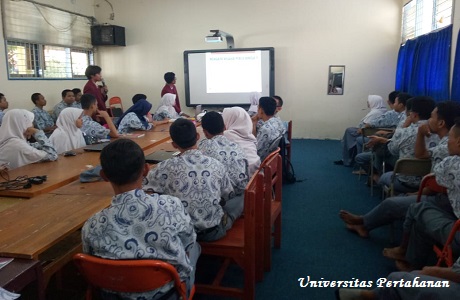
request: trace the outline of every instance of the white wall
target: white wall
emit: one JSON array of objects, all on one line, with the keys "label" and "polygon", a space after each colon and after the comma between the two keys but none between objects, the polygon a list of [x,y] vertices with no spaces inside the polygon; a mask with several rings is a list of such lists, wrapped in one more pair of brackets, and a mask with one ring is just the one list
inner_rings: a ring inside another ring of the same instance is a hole
[{"label": "white wall", "polygon": [[[220,29],[234,35],[236,47],[275,47],[275,70],[276,94],[282,96],[286,103],[281,115],[283,119],[294,121],[294,137],[313,138],[340,138],[345,127],[356,125],[365,113],[367,94],[379,94],[385,97],[393,89],[397,54],[399,48],[401,0],[347,0],[291,0],[287,1],[271,0],[194,1],[172,0],[110,0],[114,7],[115,21],[109,21],[110,7],[103,0],[94,0],[100,7],[94,7],[89,0],[75,0],[76,6],[90,15],[93,9],[96,17],[101,23],[105,22],[126,27],[127,47],[98,47],[95,60],[103,69],[103,75],[110,89],[110,95],[122,96],[125,106],[129,105],[132,94],[145,93],[156,108],[158,103],[160,91],[164,84],[163,75],[166,71],[174,71],[178,79],[177,84],[182,104],[185,108],[185,100],[183,76],[183,50],[224,48],[226,44],[208,44],[203,41],[210,29]],[[58,94],[63,88],[78,86],[75,81],[31,82],[15,82],[6,80],[6,68],[3,52],[0,61],[0,90],[19,106],[29,102],[22,101],[33,92],[40,91],[46,95],[50,103],[59,101]],[[328,65],[346,65],[344,95],[340,96],[327,94]],[[85,83],[79,81],[81,87]]]}]

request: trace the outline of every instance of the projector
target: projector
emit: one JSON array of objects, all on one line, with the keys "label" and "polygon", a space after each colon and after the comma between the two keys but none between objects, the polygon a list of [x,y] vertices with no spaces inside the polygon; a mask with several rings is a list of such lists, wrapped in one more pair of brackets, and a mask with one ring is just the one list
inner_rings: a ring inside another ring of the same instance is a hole
[{"label": "projector", "polygon": [[205,38],[205,42],[211,43],[216,42],[223,42],[223,40],[221,36],[206,36]]}]

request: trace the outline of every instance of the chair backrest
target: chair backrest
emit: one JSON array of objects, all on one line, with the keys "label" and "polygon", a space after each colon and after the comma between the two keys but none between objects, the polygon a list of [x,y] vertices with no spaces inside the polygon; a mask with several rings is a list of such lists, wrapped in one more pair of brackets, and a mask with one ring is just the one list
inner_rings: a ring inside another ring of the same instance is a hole
[{"label": "chair backrest", "polygon": [[292,141],[292,125],[293,121],[291,119],[288,123],[287,134],[287,138],[290,144]]},{"label": "chair backrest", "polygon": [[281,139],[285,137],[282,135],[281,135],[279,136],[274,140],[272,142],[268,147],[269,154],[270,153],[271,153],[276,150],[279,146],[280,142]]},{"label": "chair backrest", "polygon": [[114,96],[116,97],[111,97],[109,100],[109,106],[114,106],[119,105],[120,107],[124,106],[122,105],[122,101],[120,97]]},{"label": "chair backrest", "polygon": [[78,253],[73,258],[76,265],[90,286],[109,290],[117,292],[124,292],[128,293],[152,291],[170,282],[174,282],[174,285],[179,295],[186,300],[186,289],[185,284],[182,284],[177,270],[170,264],[166,262],[158,260],[114,260],[101,258],[86,254]]},{"label": "chair backrest", "polygon": [[444,187],[439,185],[436,181],[435,174],[431,173],[423,177],[422,181],[421,182],[417,197],[417,202],[420,202],[421,198],[424,189],[427,188],[432,192],[438,193],[442,193],[446,194],[448,190]]},{"label": "chair backrest", "polygon": [[261,165],[263,172],[264,204],[264,224],[271,224],[271,209],[272,201],[281,202],[282,200],[282,163],[281,156],[277,153],[273,152]]},{"label": "chair backrest", "polygon": [[419,176],[424,176],[429,173],[430,173],[431,169],[431,159],[424,159],[406,158],[402,158],[397,161],[393,172],[396,175]]},{"label": "chair backrest", "polygon": [[262,162],[259,167],[259,170],[262,170],[264,165],[266,165],[269,160],[278,154],[279,154],[280,150],[280,148],[278,147],[272,151]]}]

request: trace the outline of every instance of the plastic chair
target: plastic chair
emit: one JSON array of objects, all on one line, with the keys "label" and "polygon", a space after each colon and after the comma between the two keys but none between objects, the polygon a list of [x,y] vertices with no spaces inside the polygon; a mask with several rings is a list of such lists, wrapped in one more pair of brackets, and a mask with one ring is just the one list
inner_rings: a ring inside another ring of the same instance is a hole
[{"label": "plastic chair", "polygon": [[124,111],[122,101],[120,97],[111,97],[109,100],[109,109],[111,110],[113,118],[114,117],[121,117]]},{"label": "plastic chair", "polygon": [[[181,299],[187,299],[185,283],[181,282],[178,272],[171,264],[158,260],[114,260],[101,258],[86,254],[78,253],[73,258],[76,265],[89,285],[86,294],[86,300],[92,299],[94,289],[107,289],[115,292],[136,293],[151,291],[156,289],[172,281],[177,292]],[[193,288],[188,299],[192,299],[194,292]]]}]

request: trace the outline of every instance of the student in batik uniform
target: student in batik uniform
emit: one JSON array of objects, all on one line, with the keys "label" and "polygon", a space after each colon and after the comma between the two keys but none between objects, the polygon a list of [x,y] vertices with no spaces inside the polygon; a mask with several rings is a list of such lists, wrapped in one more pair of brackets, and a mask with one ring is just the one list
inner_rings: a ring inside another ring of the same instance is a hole
[{"label": "student in batik uniform", "polygon": [[[455,123],[455,119],[460,117],[460,104],[452,101],[439,102],[431,114],[427,124],[423,124],[419,126],[416,140],[415,154],[416,158],[423,159],[431,158],[433,171],[436,165],[449,155],[447,146],[449,130]],[[382,226],[390,224],[395,221],[404,218],[410,205],[416,202],[417,195],[404,195],[387,198],[366,214],[362,216],[355,215],[344,210],[340,210],[340,216],[346,224],[347,228],[357,233],[362,237],[368,237],[369,231]],[[427,149],[425,138],[432,134],[437,134],[441,139],[438,145]],[[426,200],[425,197],[421,200]]]},{"label": "student in batik uniform", "polygon": [[[128,139],[119,139],[106,146],[101,153],[100,159],[102,168],[101,175],[104,179],[110,182],[116,195],[112,199],[111,205],[91,217],[84,225],[82,229],[83,252],[96,256],[108,259],[156,259],[165,261],[173,265],[177,270],[182,281],[185,281],[189,292],[194,283],[196,263],[200,253],[200,246],[196,241],[196,237],[190,217],[179,199],[168,195],[146,194],[142,189],[142,180],[149,170],[149,166],[145,162],[143,151],[137,144]],[[155,290],[144,293],[123,293],[119,296],[124,299],[157,299],[170,291],[174,291],[173,283],[169,283]],[[114,294],[113,292],[105,291],[106,294]]]},{"label": "student in batik uniform", "polygon": [[[241,147],[236,143],[231,141],[223,135],[225,128],[224,122],[221,114],[213,111],[205,114],[202,119],[201,123],[206,139],[203,139],[199,144],[198,148],[203,154],[218,160],[226,167],[236,195],[242,195],[249,180],[248,173],[248,163],[245,155]],[[243,203],[243,199],[241,199],[241,203]],[[242,211],[243,206],[242,204],[241,209]]]},{"label": "student in batik uniform", "polygon": [[55,123],[51,115],[47,111],[42,108],[46,106],[47,102],[43,95],[39,93],[35,93],[31,95],[31,99],[35,106],[32,110],[32,113],[34,113],[34,125],[36,129],[42,130],[49,136],[56,128]]},{"label": "student in batik uniform", "polygon": [[[5,113],[3,120],[3,124],[0,128],[0,164],[9,163],[9,169],[14,169],[32,163],[43,161],[55,161],[58,157],[55,148],[45,135],[44,132],[33,127],[34,113],[23,109],[12,109]],[[33,136],[36,141],[35,143],[28,143],[26,140]]]},{"label": "student in batik uniform", "polygon": [[2,120],[5,113],[5,112],[3,111],[7,109],[9,104],[6,99],[4,95],[5,94],[0,93],[0,127],[2,124]]},{"label": "student in batik uniform", "polygon": [[150,130],[155,125],[164,124],[169,122],[169,120],[161,121],[155,121],[149,122],[147,115],[151,111],[152,104],[145,99],[141,99],[128,109],[120,118],[117,123],[118,131],[121,134],[129,133],[135,130]]},{"label": "student in batik uniform", "polygon": [[164,161],[158,164],[155,169],[151,170],[145,180],[144,189],[175,196],[182,200],[192,219],[197,235],[197,240],[212,241],[223,237],[231,226],[238,215],[238,207],[233,207],[238,202],[228,201],[234,197],[234,191],[225,166],[216,159],[206,156],[198,149],[196,143],[200,139],[194,124],[188,119],[178,119],[170,126],[170,135],[172,139],[172,145],[180,151],[180,155]]},{"label": "student in batik uniform", "polygon": [[[161,97],[162,97],[166,94],[173,94],[175,95],[174,100],[173,107],[177,114],[186,118],[190,117],[190,116],[182,112],[180,104],[179,95],[176,88],[175,84],[176,82],[176,78],[175,73],[172,72],[168,72],[164,74],[164,79],[166,83],[161,92]],[[169,117],[172,118],[174,117]]]},{"label": "student in batik uniform", "polygon": [[274,150],[279,146],[275,141],[279,141],[282,137],[285,131],[285,128],[283,123],[279,118],[275,118],[274,116],[276,109],[276,102],[273,98],[269,97],[262,97],[259,101],[258,112],[258,116],[263,122],[262,126],[258,129],[256,137],[257,139],[257,153],[262,161]]},{"label": "student in batik uniform", "polygon": [[175,94],[167,93],[162,96],[159,107],[157,109],[154,114],[153,119],[159,121],[172,119],[176,119],[180,117],[180,114],[176,112],[174,105],[176,96]]},{"label": "student in batik uniform", "polygon": [[52,142],[55,147],[58,154],[61,154],[67,151],[83,147],[86,145],[82,131],[80,129],[82,126],[82,116],[83,110],[78,108],[66,108],[60,114],[56,124],[57,126],[53,133],[50,137],[50,141]]},{"label": "student in batik uniform", "polygon": [[73,90],[72,88],[72,92],[74,93],[75,100],[75,104],[76,104],[78,108],[82,108],[81,105],[81,100],[82,92],[80,88],[74,88]]},{"label": "student in batik uniform", "polygon": [[[81,105],[83,109],[82,124],[81,130],[87,137],[98,140],[102,139],[106,139],[108,135],[113,138],[118,138],[118,131],[113,123],[111,118],[106,111],[99,111],[97,108],[97,99],[93,95],[89,94],[85,94],[81,96]],[[92,115],[97,113],[98,118],[104,119],[108,127],[108,129],[92,119]]]},{"label": "student in batik uniform", "polygon": [[60,114],[63,109],[71,107],[75,108],[79,108],[79,107],[75,102],[75,97],[73,91],[69,89],[64,89],[61,94],[62,98],[62,101],[55,105],[53,109],[53,117],[55,121],[56,122]]}]

